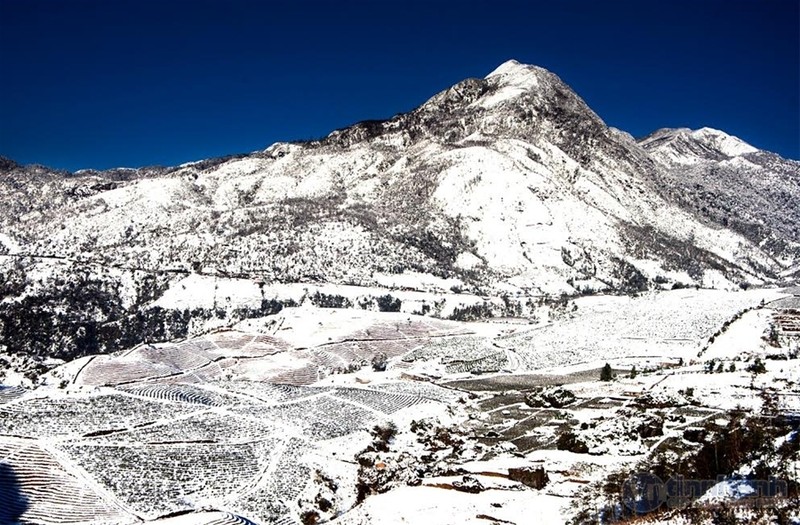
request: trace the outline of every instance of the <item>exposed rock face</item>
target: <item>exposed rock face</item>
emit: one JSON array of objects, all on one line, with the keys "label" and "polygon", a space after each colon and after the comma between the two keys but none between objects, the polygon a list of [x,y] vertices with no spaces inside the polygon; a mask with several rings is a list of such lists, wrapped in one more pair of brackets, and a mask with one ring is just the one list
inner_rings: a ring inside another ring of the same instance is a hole
[{"label": "exposed rock face", "polygon": [[544,407],[561,408],[570,404],[576,400],[576,396],[572,392],[561,387],[554,387],[545,389],[541,391],[531,393],[526,396],[525,400],[528,405],[532,407]]},{"label": "exposed rock face", "polygon": [[479,480],[473,476],[463,476],[462,480],[453,482],[453,488],[458,491],[476,494],[484,491],[485,487],[481,484]]},{"label": "exposed rock face", "polygon": [[549,477],[543,467],[521,467],[519,468],[508,468],[509,479],[519,482],[537,490],[543,489],[549,481]]},{"label": "exposed rock face", "polygon": [[[440,285],[396,285],[447,294],[452,288],[498,298],[597,292],[636,293],[650,288],[690,285],[730,287],[779,279],[800,272],[800,215],[793,203],[800,200],[800,164],[756,149],[731,136],[712,130],[663,130],[638,143],[621,131],[610,129],[556,74],[509,60],[483,79],[467,79],[436,95],[416,109],[385,121],[364,121],[313,142],[275,144],[262,151],[176,166],[67,173],[0,160],[0,343],[13,351],[73,355],[128,347],[138,332],[155,341],[192,334],[191,319],[220,317],[221,322],[269,314],[285,303],[269,286],[298,283],[383,287],[387,276],[422,276]],[[210,307],[191,303],[195,291],[180,282],[191,275],[203,275],[262,286],[247,304],[227,305],[228,289],[219,288]],[[158,301],[183,285],[181,308]],[[521,301],[504,311],[477,308],[498,315],[518,315]],[[434,295],[421,312],[436,316]]]}]

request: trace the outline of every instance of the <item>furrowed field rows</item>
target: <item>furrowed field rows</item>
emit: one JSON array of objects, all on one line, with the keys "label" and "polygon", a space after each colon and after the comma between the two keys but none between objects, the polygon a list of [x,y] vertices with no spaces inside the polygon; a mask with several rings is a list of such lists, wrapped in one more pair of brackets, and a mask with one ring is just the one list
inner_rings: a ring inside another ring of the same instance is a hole
[{"label": "furrowed field rows", "polygon": [[156,425],[151,425],[121,433],[116,433],[91,438],[94,442],[119,444],[136,443],[140,444],[199,443],[243,443],[266,440],[283,433],[285,428],[282,423],[263,419],[256,420],[226,413],[202,412],[179,420]]},{"label": "furrowed field rows", "polygon": [[[259,336],[234,332],[220,332],[182,342],[177,344],[144,345],[120,355],[98,356],[86,364],[75,379],[75,383],[90,386],[126,384],[139,381],[183,375],[189,376],[201,381],[213,379],[221,376],[225,368],[233,366],[241,359],[250,359],[265,358],[292,349],[284,342],[265,335]],[[296,380],[306,382],[306,378]]]},{"label": "furrowed field rows", "polygon": [[53,399],[29,399],[0,408],[0,434],[35,438],[50,437],[75,437],[107,430],[129,428],[161,419],[170,420],[178,416],[197,410],[197,406],[162,403],[120,394],[110,394],[91,396],[78,396]]},{"label": "furrowed field rows", "polygon": [[497,342],[500,346],[517,351],[524,367],[531,370],[634,355],[669,356],[681,351],[696,348],[726,321],[739,312],[758,304],[757,295],[745,293],[729,294],[712,291],[684,291],[680,294],[675,293],[643,299],[621,298],[591,298],[575,304],[583,305],[584,310],[578,318],[554,325],[545,326],[498,338]]},{"label": "furrowed field rows", "polygon": [[308,445],[301,439],[293,438],[288,441],[286,449],[277,462],[272,476],[267,483],[267,492],[285,502],[290,502],[296,499],[298,495],[302,493],[305,487],[310,481],[311,470],[301,459],[308,449]]},{"label": "furrowed field rows", "polygon": [[26,389],[19,387],[6,387],[0,386],[0,405],[10,402],[19,398],[24,395],[27,391]]},{"label": "furrowed field rows", "polygon": [[232,513],[215,511],[209,512],[204,512],[194,512],[174,517],[145,522],[148,525],[259,525],[250,520]]},{"label": "furrowed field rows", "polygon": [[408,407],[415,405],[424,401],[423,397],[412,395],[396,394],[392,394],[365,389],[349,388],[339,388],[335,390],[334,395],[348,401],[355,402],[387,415],[391,414]]},{"label": "furrowed field rows", "polygon": [[265,403],[274,404],[292,401],[321,394],[328,391],[330,388],[322,387],[311,387],[287,384],[280,384],[252,381],[217,381],[214,384],[225,390],[250,396]]},{"label": "furrowed field rows", "polygon": [[208,522],[207,525],[255,525],[253,522],[243,517],[228,513],[223,517],[218,518]]},{"label": "furrowed field rows", "polygon": [[211,359],[207,356],[185,349],[180,349],[174,346],[160,346],[156,347],[150,346],[138,350],[125,357],[131,359],[137,359],[146,362],[163,364],[168,366],[177,371],[196,368],[208,363]]},{"label": "furrowed field rows", "polygon": [[245,515],[261,524],[271,524],[284,523],[283,518],[288,525],[296,525],[296,520],[292,518],[288,507],[273,493],[274,488],[260,490],[246,495],[238,499],[231,506],[233,511]]},{"label": "furrowed field rows", "polygon": [[316,382],[320,379],[320,371],[317,365],[310,363],[304,366],[284,371],[271,376],[270,379],[271,382],[298,385],[309,385]]},{"label": "furrowed field rows", "polygon": [[[12,470],[12,476],[0,476],[0,494],[11,494],[16,490],[22,491],[26,500],[25,523],[50,524],[91,523],[131,523],[134,519],[117,506],[104,500],[101,496],[86,486],[85,482],[66,472],[63,467],[52,455],[35,445],[17,444],[0,441],[0,462]],[[14,486],[2,485],[10,483],[13,478]],[[6,504],[11,502],[0,502]]]},{"label": "furrowed field rows", "polygon": [[455,402],[464,396],[463,392],[456,390],[436,385],[428,382],[414,381],[398,381],[380,384],[373,387],[374,391],[385,392],[400,393],[415,396],[419,396],[425,399],[442,403],[447,405]]},{"label": "furrowed field rows", "polygon": [[195,385],[182,383],[155,383],[150,384],[129,385],[118,387],[119,390],[133,395],[155,399],[168,402],[179,402],[209,406],[224,406],[241,402],[238,398],[221,394]]},{"label": "furrowed field rows", "polygon": [[369,360],[378,353],[386,354],[390,358],[402,355],[412,349],[419,346],[421,342],[415,339],[400,339],[396,340],[360,341],[355,341],[325,345],[316,349],[336,355],[347,361]]},{"label": "furrowed field rows", "polygon": [[445,368],[446,372],[450,374],[475,373],[485,373],[498,372],[508,365],[509,361],[505,352],[501,351],[486,356],[478,359],[463,361],[453,361],[447,364]]},{"label": "furrowed field rows", "polygon": [[[338,437],[368,428],[377,421],[377,415],[371,411],[333,397],[328,394],[324,394],[319,396],[283,405],[278,405],[270,407],[238,407],[231,410],[257,418],[266,418],[267,420],[280,421],[289,426],[295,428],[304,436],[312,440],[323,440]],[[335,413],[335,417],[330,416]]]},{"label": "furrowed field rows", "polygon": [[279,339],[266,335],[247,334],[234,331],[224,331],[205,336],[206,340],[216,347],[209,352],[214,356],[226,356],[235,355],[245,357],[254,357],[270,355],[291,349],[291,346]]},{"label": "furrowed field rows", "polygon": [[466,328],[433,319],[425,319],[412,321],[389,323],[380,323],[372,325],[368,328],[352,332],[347,338],[354,340],[374,340],[383,339],[388,340],[408,338],[417,338],[440,337],[450,335],[464,335],[470,333]]},{"label": "furrowed field rows", "polygon": [[76,379],[76,383],[91,386],[114,385],[170,375],[179,373],[180,369],[159,363],[154,363],[147,361],[131,361],[128,357],[120,358],[112,358],[101,356],[95,359],[84,368]]},{"label": "furrowed field rows", "polygon": [[270,448],[267,443],[229,444],[222,445],[197,443],[182,445],[95,445],[87,444],[62,446],[64,450],[102,485],[115,494],[126,504],[136,511],[151,519],[164,514],[193,508],[192,501],[198,499],[221,499],[229,497],[259,475],[265,463],[269,461]]},{"label": "furrowed field rows", "polygon": [[463,361],[477,360],[494,354],[499,350],[492,345],[492,339],[482,337],[466,336],[468,337],[449,337],[430,340],[423,345],[403,356],[402,361],[407,362],[412,362],[420,360],[426,361],[439,359],[443,364],[454,360]]}]

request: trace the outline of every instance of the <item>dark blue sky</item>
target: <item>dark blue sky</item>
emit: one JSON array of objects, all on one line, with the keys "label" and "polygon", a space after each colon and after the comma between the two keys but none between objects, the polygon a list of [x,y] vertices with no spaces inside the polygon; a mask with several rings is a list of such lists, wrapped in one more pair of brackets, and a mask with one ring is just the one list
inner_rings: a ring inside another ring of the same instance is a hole
[{"label": "dark blue sky", "polygon": [[468,76],[481,77],[509,58],[546,67],[570,84],[607,123],[641,137],[659,127],[716,127],[790,158],[800,159],[800,3],[796,0],[545,1],[501,1],[355,2],[156,0],[0,0],[0,154],[25,163],[39,163],[66,169],[175,164],[191,160],[263,148],[275,141],[317,137],[360,120],[388,117],[415,107],[437,92]]}]

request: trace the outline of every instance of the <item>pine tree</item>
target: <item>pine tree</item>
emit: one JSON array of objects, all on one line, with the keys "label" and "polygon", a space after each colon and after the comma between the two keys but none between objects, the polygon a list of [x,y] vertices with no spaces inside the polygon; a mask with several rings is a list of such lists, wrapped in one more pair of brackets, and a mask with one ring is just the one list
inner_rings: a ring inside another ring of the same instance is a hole
[{"label": "pine tree", "polygon": [[638,373],[635,365],[632,365],[632,367],[629,374],[629,378],[633,379],[634,378],[636,377]]},{"label": "pine tree", "polygon": [[611,381],[613,377],[611,366],[607,363],[606,363],[602,369],[601,371],[600,378],[601,381]]}]

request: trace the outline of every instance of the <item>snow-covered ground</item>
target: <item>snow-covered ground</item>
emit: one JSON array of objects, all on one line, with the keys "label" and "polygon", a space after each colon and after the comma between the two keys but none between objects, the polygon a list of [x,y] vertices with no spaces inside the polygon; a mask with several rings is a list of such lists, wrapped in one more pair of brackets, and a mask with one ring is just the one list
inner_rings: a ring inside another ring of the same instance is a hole
[{"label": "snow-covered ground", "polygon": [[[140,346],[114,355],[85,357],[47,372],[37,389],[7,388],[0,390],[0,459],[15,472],[17,489],[27,498],[26,520],[38,523],[58,523],[67,515],[82,523],[135,523],[142,519],[165,525],[217,525],[231,523],[297,523],[313,519],[351,525],[398,523],[562,523],[579,514],[590,491],[616,472],[640,468],[665,443],[682,443],[687,451],[712,428],[731,426],[734,413],[757,414],[763,410],[800,414],[800,360],[796,359],[797,339],[774,331],[770,301],[786,294],[776,290],[737,292],[679,290],[641,297],[584,297],[565,307],[562,317],[538,325],[444,321],[402,313],[313,307],[309,302],[273,316],[181,342]],[[732,476],[700,501],[739,499],[748,485]],[[540,468],[548,480],[537,489],[522,483],[511,471]],[[379,448],[373,428],[393,422],[397,431]],[[598,381],[605,362],[611,365],[613,381]],[[796,438],[786,434],[775,438],[775,450]],[[374,370],[371,364],[380,354],[387,370]],[[165,514],[196,511],[164,520]],[[737,476],[753,470],[744,464]]]}]

